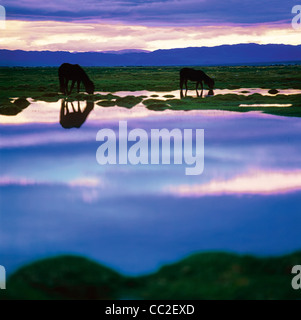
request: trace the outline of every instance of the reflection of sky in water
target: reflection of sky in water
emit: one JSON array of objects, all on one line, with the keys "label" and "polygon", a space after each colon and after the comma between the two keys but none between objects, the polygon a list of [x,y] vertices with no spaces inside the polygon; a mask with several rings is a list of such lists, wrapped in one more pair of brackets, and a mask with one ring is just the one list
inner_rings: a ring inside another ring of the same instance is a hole
[{"label": "reflection of sky in water", "polygon": [[[274,96],[275,94],[268,93],[270,89],[254,88],[241,88],[237,89],[214,89],[214,94],[235,94],[248,96],[249,95],[257,93],[263,95],[270,96]],[[146,95],[149,99],[153,94],[163,99],[165,95],[173,95],[177,98],[179,98],[180,94],[179,90],[162,92],[152,92],[144,90],[145,91],[120,91],[115,93],[119,96],[126,96],[130,95],[141,96]],[[301,90],[297,89],[278,89],[276,94],[292,95],[290,94],[300,94]],[[196,96],[195,89],[195,83],[189,85],[188,96]],[[208,93],[208,89],[204,87],[204,93],[203,91],[204,97]],[[95,92],[101,94],[104,92]],[[199,93],[201,90],[199,87]]]},{"label": "reflection of sky in water", "polygon": [[[301,248],[300,232],[301,228],[300,205],[301,183],[301,128],[300,119],[271,116],[253,112],[246,114],[212,111],[208,113],[199,111],[185,112],[156,112],[142,108],[103,108],[96,106],[81,129],[64,130],[58,123],[60,104],[52,104],[40,103],[29,107],[16,117],[0,117],[0,122],[5,123],[8,118],[16,124],[1,125],[1,170],[0,175],[1,197],[1,220],[0,249],[4,265],[10,271],[20,264],[51,254],[64,253],[83,254],[127,273],[149,272],[163,263],[177,260],[190,253],[201,250],[228,250],[245,253],[266,254],[280,254]],[[148,132],[155,128],[205,129],[205,170],[201,176],[185,176],[185,165],[118,165],[100,166],[96,161],[96,151],[100,143],[95,141],[97,131],[102,128],[118,129],[118,123],[121,119],[128,120],[128,128],[143,128]],[[39,117],[42,121],[48,117],[47,123],[38,123]],[[42,114],[39,108],[42,104],[44,108]]]}]

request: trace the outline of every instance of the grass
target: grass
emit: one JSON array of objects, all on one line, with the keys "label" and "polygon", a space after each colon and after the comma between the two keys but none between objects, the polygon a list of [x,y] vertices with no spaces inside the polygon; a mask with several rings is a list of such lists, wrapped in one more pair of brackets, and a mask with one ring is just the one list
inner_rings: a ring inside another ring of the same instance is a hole
[{"label": "grass", "polygon": [[124,276],[108,268],[86,258],[74,256],[61,256],[38,261],[21,268],[9,277],[6,290],[0,291],[0,299],[120,299],[188,299],[237,300],[296,299],[301,299],[301,291],[292,289],[291,282],[294,276],[291,272],[293,266],[301,263],[301,252],[296,252],[285,256],[260,258],[248,255],[240,255],[229,253],[213,252],[195,254],[186,258],[179,262],[165,266],[153,274],[137,277]]},{"label": "grass", "polygon": [[127,108],[131,108],[140,103],[143,99],[142,97],[128,96],[124,97],[120,97],[116,99],[115,104],[118,106]]},{"label": "grass", "polygon": [[124,281],[122,276],[110,269],[100,265],[88,259],[74,256],[61,256],[39,261],[24,267],[9,278],[5,294],[0,293],[0,297],[7,299],[97,299],[114,299],[118,297],[119,289]]},{"label": "grass", "polygon": [[[107,102],[97,104],[105,106],[112,106],[112,99],[118,99],[118,105],[127,108],[132,107],[142,97],[115,97],[114,92],[121,91],[138,91],[142,90],[155,91],[168,91],[179,90],[179,73],[180,67],[86,67],[85,69],[90,78],[94,81],[96,90],[102,92],[111,92],[107,95],[94,94],[89,96],[82,93],[78,94],[74,93],[68,99],[73,100],[83,100],[87,99],[97,101],[105,99]],[[59,86],[58,81],[57,68],[49,67],[30,68],[20,67],[9,68],[0,67],[0,114],[16,114],[23,109],[17,109],[10,99],[17,97],[25,99],[31,98],[48,102],[58,101],[64,96],[58,93]],[[275,66],[201,67],[208,75],[214,78],[218,89],[263,88],[272,90],[287,89],[301,89],[301,66]],[[255,94],[248,97],[235,95],[217,95],[207,99],[198,99],[186,98],[180,101],[169,95],[164,96],[168,101],[158,101],[153,103],[161,105],[158,110],[162,109],[162,104],[168,104],[173,110],[209,109],[230,110],[242,112],[253,110],[261,110],[267,113],[289,116],[301,116],[301,102],[300,95],[292,96],[276,95],[268,97]],[[293,107],[289,108],[239,108],[239,103],[292,103]],[[194,89],[194,83],[189,83],[190,89]]]}]

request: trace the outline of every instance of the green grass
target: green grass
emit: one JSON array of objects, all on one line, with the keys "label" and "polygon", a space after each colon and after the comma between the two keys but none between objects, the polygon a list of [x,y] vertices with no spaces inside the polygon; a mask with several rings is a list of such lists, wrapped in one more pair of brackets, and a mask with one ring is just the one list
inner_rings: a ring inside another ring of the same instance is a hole
[{"label": "green grass", "polygon": [[10,276],[7,282],[7,290],[0,290],[0,299],[212,299],[216,300],[227,299],[244,299],[248,300],[253,299],[263,300],[270,299],[301,299],[301,290],[292,290],[291,283],[293,276],[291,272],[293,266],[301,263],[301,251],[284,256],[260,258],[252,256],[218,252],[199,253],[188,257],[179,262],[165,266],[153,274],[137,277],[124,276],[89,259],[73,256],[61,256],[38,261],[23,267]]},{"label": "green grass", "polygon": [[[179,90],[179,71],[181,67],[85,67],[86,72],[95,84],[96,91],[113,93],[117,91],[138,91],[142,90],[155,91],[168,91]],[[24,68],[20,67],[10,68],[0,67],[0,114],[16,114],[19,110],[11,103],[11,99],[17,97],[26,99],[31,98],[48,102],[58,101],[64,96],[58,93],[59,87],[57,69],[52,67]],[[255,88],[276,89],[301,89],[301,65],[294,66],[273,66],[207,67],[197,68],[204,70],[207,74],[215,79],[216,88],[221,89]],[[231,110],[242,112],[253,110],[261,110],[267,113],[289,116],[301,116],[301,102],[300,95],[292,96],[276,95],[269,97],[254,94],[248,97],[235,95],[218,95],[205,99],[197,99],[187,98],[180,100],[166,96],[167,102],[158,101],[154,104],[169,104],[171,108],[176,110],[207,109]],[[239,108],[238,104],[247,102],[252,103],[293,103],[293,108]],[[96,94],[88,96],[82,93],[78,94],[74,93],[68,99],[73,100],[83,100],[87,99],[97,101],[104,99],[111,101],[115,95],[104,95]],[[129,96],[124,98],[118,97],[118,105],[128,108],[133,106],[138,98]],[[102,106],[111,106],[113,102],[105,102]],[[195,83],[189,82],[189,88],[194,89]],[[9,108],[15,109],[9,112]]]},{"label": "green grass", "polygon": [[[260,94],[254,94],[247,96],[232,94],[225,94],[223,95],[216,95],[209,98],[202,99],[198,98],[187,97],[183,99],[167,99],[166,101],[171,107],[171,109],[178,110],[220,110],[241,112],[256,111],[262,111],[260,112],[276,115],[301,117],[301,94],[291,95],[264,96]],[[240,104],[292,104],[292,107],[251,107],[239,107]]]},{"label": "green grass", "polygon": [[0,290],[0,298],[9,299],[113,299],[118,297],[120,287],[122,287],[123,277],[114,271],[85,258],[74,256],[60,256],[36,262],[30,265],[24,267],[10,277],[7,284],[7,289],[5,293]]}]

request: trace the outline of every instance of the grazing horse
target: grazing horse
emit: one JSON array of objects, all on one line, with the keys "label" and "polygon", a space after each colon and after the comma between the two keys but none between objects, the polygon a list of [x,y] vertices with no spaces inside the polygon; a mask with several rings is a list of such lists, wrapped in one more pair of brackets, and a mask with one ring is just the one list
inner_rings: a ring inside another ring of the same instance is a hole
[{"label": "grazing horse", "polygon": [[207,75],[202,71],[189,68],[182,68],[180,71],[180,81],[181,97],[183,97],[183,91],[182,93],[183,87],[184,82],[185,84],[186,89],[185,96],[186,96],[188,88],[187,86],[187,82],[188,80],[196,82],[196,88],[197,96],[199,96],[198,91],[198,86],[200,83],[202,90],[201,96],[202,96],[203,90],[203,81],[209,88],[209,94],[211,95],[213,94],[214,84],[215,84],[214,80]]},{"label": "grazing horse", "polygon": [[[60,92],[67,95],[71,94],[72,91],[76,81],[77,83],[77,91],[79,94],[80,87],[80,83],[83,82],[85,89],[88,94],[93,94],[95,89],[94,84],[89,78],[85,71],[77,64],[74,64],[64,63],[59,67],[58,71],[60,86]],[[68,84],[69,80],[72,80],[70,91],[68,93]]]},{"label": "grazing horse", "polygon": [[[62,127],[66,129],[75,128],[80,128],[83,123],[85,122],[88,116],[93,109],[94,107],[94,102],[88,101],[86,102],[86,106],[83,112],[80,108],[80,102],[78,101],[77,111],[74,106],[73,102],[68,102],[64,99],[62,99],[60,114],[60,123]],[[72,109],[71,113],[68,107],[69,103],[71,104]]]}]

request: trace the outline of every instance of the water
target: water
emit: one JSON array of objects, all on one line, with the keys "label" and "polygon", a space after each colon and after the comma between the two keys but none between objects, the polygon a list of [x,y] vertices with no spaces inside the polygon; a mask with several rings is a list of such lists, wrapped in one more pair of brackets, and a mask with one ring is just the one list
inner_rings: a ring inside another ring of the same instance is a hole
[{"label": "water", "polygon": [[[160,99],[165,98],[165,96],[173,96],[176,98],[180,98],[180,90],[171,91],[167,91],[161,92],[143,90],[141,91],[119,91],[113,94],[123,97],[132,95],[137,96],[145,96],[148,98],[155,96]],[[270,89],[254,88],[240,88],[238,89],[214,89],[214,94],[222,94],[220,95],[229,94],[234,94],[248,96],[257,93],[266,96],[275,96],[275,94],[268,93]],[[301,90],[297,89],[278,89],[278,94],[288,95],[301,94]],[[188,96],[196,97],[196,91],[190,89],[187,93]],[[209,90],[203,90],[203,97],[205,97]],[[95,92],[101,94],[107,94],[110,92]],[[201,91],[199,88],[199,94]]]},{"label": "water", "polygon": [[[1,263],[9,273],[24,264],[36,259],[64,253],[80,254],[96,260],[126,274],[138,274],[152,272],[164,264],[176,261],[194,252],[213,250],[222,250],[260,255],[275,255],[288,253],[301,248],[300,232],[301,228],[300,206],[301,184],[301,124],[299,118],[288,118],[262,114],[258,112],[241,113],[213,110],[174,111],[168,110],[161,112],[149,110],[140,104],[133,108],[93,106],[80,128],[64,129],[60,123],[62,102],[52,103],[30,101],[31,105],[16,116],[0,116],[1,134],[0,146],[1,150],[0,192],[1,226],[0,241]],[[111,128],[117,132],[119,120],[127,120],[129,130],[141,127],[147,132],[155,128],[205,129],[205,168],[203,174],[196,176],[185,176],[185,165],[99,165],[96,160],[96,151],[100,144],[96,139],[97,131],[103,128]],[[86,102],[79,102],[82,113],[88,107]]]}]

